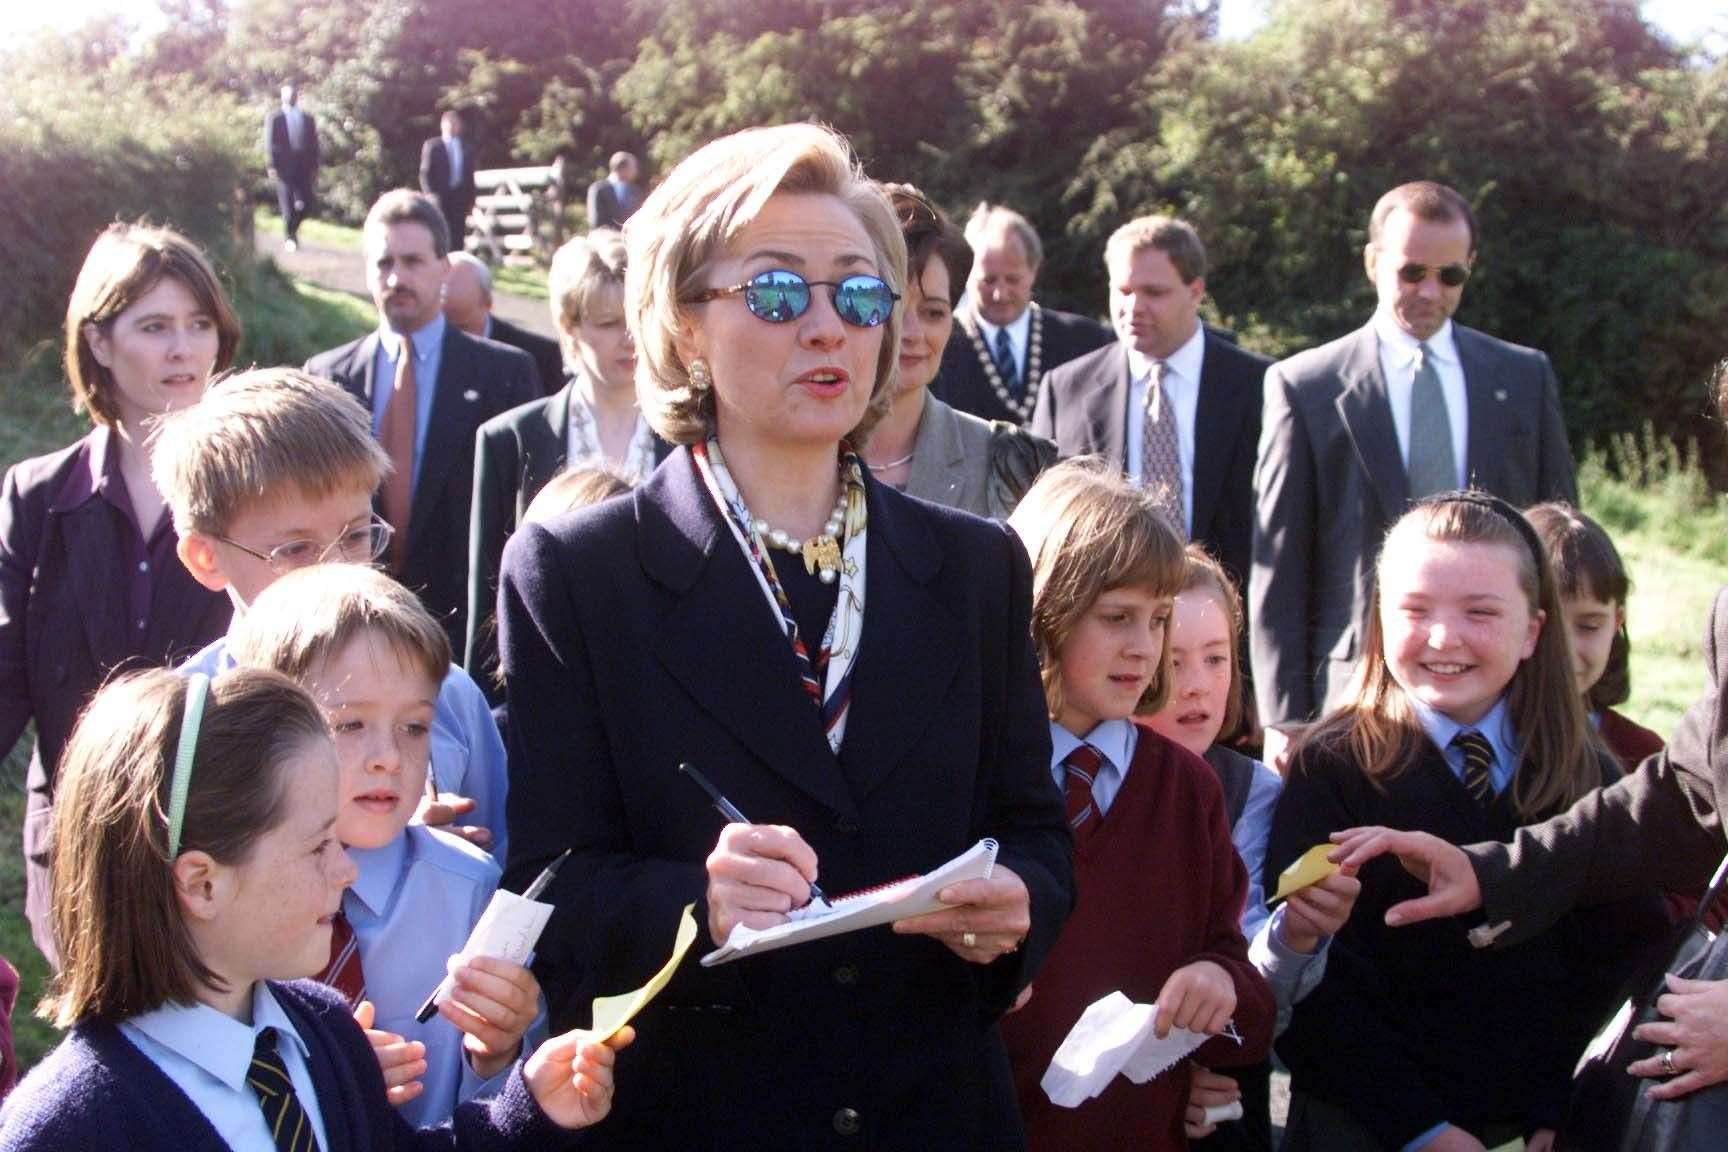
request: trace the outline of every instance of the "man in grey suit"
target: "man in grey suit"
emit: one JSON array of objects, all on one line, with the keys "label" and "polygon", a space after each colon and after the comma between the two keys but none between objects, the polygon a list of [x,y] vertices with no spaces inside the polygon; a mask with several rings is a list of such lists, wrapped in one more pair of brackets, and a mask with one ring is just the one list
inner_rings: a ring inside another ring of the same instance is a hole
[{"label": "man in grey suit", "polygon": [[1142,216],[1123,225],[1109,239],[1105,253],[1116,342],[1053,369],[1041,382],[1031,424],[1032,433],[1055,440],[1062,455],[1098,454],[1114,462],[1135,481],[1167,493],[1170,518],[1191,539],[1204,544],[1240,582],[1247,576],[1254,505],[1251,483],[1260,428],[1260,388],[1270,361],[1244,350],[1200,322],[1199,308],[1206,291],[1207,256],[1199,235],[1187,222],[1163,216]]},{"label": "man in grey suit", "polygon": [[1349,335],[1276,364],[1266,373],[1250,586],[1253,675],[1263,723],[1300,723],[1337,704],[1358,657],[1372,568],[1384,534],[1414,499],[1469,485],[1489,491],[1520,507],[1551,499],[1577,500],[1573,463],[1561,418],[1556,377],[1545,354],[1451,323],[1477,255],[1476,223],[1468,203],[1453,189],[1427,181],[1405,184],[1383,195],[1373,211],[1363,260],[1380,302],[1370,322]]}]

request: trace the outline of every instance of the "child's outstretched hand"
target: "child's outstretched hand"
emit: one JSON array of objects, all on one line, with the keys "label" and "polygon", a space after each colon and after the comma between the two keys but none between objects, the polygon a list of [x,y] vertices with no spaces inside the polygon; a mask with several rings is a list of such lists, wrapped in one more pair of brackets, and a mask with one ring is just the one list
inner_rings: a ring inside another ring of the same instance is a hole
[{"label": "child's outstretched hand", "polygon": [[1348,920],[1361,889],[1354,867],[1346,866],[1340,871],[1289,896],[1280,930],[1283,943],[1295,952],[1310,956],[1315,951],[1321,938],[1335,936]]},{"label": "child's outstretched hand", "polygon": [[452,793],[438,793],[436,797],[422,796],[415,814],[420,823],[463,838],[483,850],[491,851],[493,837],[490,829],[479,825],[460,825],[455,822],[458,817],[472,813],[477,806],[475,800]]},{"label": "child's outstretched hand", "polygon": [[536,1101],[551,1120],[567,1129],[582,1128],[598,1122],[610,1112],[614,1088],[615,1052],[629,1045],[634,1038],[634,1029],[627,1026],[603,1044],[586,1042],[584,1033],[577,1029],[542,1043],[524,1065],[523,1075]]},{"label": "child's outstretched hand", "polygon": [[418,1041],[408,1041],[398,1034],[374,1029],[375,1009],[372,1002],[363,1000],[354,1011],[354,1017],[364,1031],[383,1072],[389,1103],[399,1107],[416,1098],[423,1092],[424,1086],[419,1079],[427,1070],[424,1044]]},{"label": "child's outstretched hand", "polygon": [[522,966],[492,957],[458,955],[451,958],[447,966],[454,982],[452,993],[439,1004],[439,1013],[464,1033],[464,1049],[476,1074],[489,1079],[505,1069],[518,1055],[522,1038],[539,1012],[540,988],[533,974]]},{"label": "child's outstretched hand", "polygon": [[1162,1040],[1173,1027],[1180,1027],[1192,1032],[1216,1035],[1224,1030],[1236,1007],[1237,997],[1232,979],[1222,967],[1212,961],[1200,960],[1176,969],[1165,982],[1158,996],[1155,1035]]}]

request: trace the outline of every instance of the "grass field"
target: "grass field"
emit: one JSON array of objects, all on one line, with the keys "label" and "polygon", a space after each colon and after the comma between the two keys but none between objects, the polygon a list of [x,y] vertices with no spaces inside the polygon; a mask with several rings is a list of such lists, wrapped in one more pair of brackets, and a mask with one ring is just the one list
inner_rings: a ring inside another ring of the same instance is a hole
[{"label": "grass field", "polygon": [[[1695,461],[1641,439],[1613,445],[1608,456],[1587,457],[1580,470],[1583,505],[1613,532],[1636,582],[1629,613],[1633,655],[1633,699],[1624,709],[1634,720],[1667,734],[1706,682],[1700,652],[1704,615],[1717,588],[1728,580],[1728,497],[1707,495]],[[349,340],[371,327],[371,308],[354,298],[292,282],[266,264],[236,285],[236,298],[249,332],[238,362],[299,363],[312,352]],[[23,804],[22,786],[30,739],[27,735],[5,760],[0,775],[0,952],[20,968],[24,980],[14,1026],[21,1061],[27,1068],[56,1042],[52,1031],[28,1014],[43,990],[47,972],[30,939],[23,913],[23,869],[19,844]],[[82,434],[84,426],[67,405],[54,347],[45,346],[14,354],[0,365],[0,470],[24,458],[63,446]],[[1609,475],[1609,456],[1630,482]]]}]

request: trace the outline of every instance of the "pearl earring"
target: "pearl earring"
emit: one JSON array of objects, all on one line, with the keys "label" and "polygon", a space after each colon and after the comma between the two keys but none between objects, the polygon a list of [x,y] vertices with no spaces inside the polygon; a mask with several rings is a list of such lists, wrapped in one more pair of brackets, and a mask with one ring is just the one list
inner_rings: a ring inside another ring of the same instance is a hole
[{"label": "pearl earring", "polygon": [[704,393],[710,390],[714,384],[709,367],[704,359],[699,357],[692,360],[688,368],[689,387],[693,392]]}]

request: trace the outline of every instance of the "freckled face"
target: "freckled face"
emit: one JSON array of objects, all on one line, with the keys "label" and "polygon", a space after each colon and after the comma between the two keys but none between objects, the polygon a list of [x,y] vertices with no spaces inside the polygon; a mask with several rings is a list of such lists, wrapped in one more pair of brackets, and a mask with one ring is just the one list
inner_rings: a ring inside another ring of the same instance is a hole
[{"label": "freckled face", "polygon": [[1183,592],[1175,598],[1170,631],[1171,689],[1165,706],[1149,720],[1156,731],[1200,756],[1216,741],[1227,711],[1234,656],[1226,610],[1215,595],[1203,588]]}]

